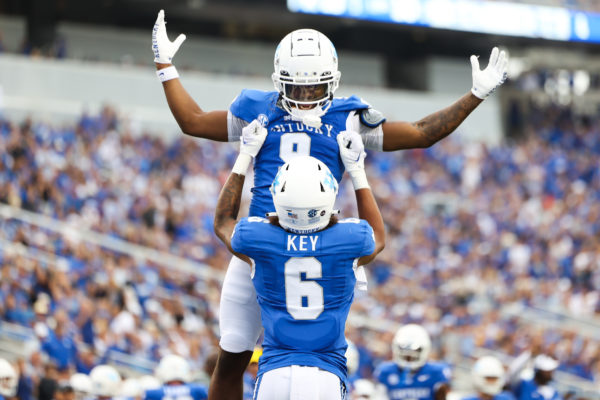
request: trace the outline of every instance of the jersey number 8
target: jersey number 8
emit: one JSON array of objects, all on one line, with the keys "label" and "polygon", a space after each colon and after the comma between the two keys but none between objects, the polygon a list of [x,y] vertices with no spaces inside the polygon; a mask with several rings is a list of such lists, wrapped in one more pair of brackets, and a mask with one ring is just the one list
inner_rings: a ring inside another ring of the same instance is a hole
[{"label": "jersey number 8", "polygon": [[280,138],[280,157],[284,162],[288,162],[291,158],[300,155],[306,156],[310,155],[311,138],[308,134],[299,132],[300,133],[289,133],[283,134]]}]

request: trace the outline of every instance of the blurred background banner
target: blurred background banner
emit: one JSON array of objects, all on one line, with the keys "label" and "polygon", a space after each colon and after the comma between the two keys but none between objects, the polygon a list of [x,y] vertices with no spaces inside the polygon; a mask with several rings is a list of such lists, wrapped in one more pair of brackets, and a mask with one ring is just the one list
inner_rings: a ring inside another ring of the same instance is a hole
[{"label": "blurred background banner", "polygon": [[360,19],[441,29],[545,39],[565,41],[579,41],[600,43],[600,14],[576,8],[570,9],[562,7],[503,1],[452,0],[334,0],[287,0],[290,11]]}]

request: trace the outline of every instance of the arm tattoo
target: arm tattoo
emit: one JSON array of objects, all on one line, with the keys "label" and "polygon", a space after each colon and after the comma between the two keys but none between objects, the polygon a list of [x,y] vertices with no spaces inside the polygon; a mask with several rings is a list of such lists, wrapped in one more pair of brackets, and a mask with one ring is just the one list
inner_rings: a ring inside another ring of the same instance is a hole
[{"label": "arm tattoo", "polygon": [[231,220],[236,221],[239,210],[241,201],[241,195],[244,183],[245,177],[246,176],[232,173],[229,177],[220,193],[215,212],[215,227],[222,226],[226,221]]},{"label": "arm tattoo", "polygon": [[455,130],[466,118],[483,100],[477,98],[469,92],[453,104],[446,108],[430,115],[412,124],[414,126],[421,131],[426,141],[431,145],[447,136]]}]

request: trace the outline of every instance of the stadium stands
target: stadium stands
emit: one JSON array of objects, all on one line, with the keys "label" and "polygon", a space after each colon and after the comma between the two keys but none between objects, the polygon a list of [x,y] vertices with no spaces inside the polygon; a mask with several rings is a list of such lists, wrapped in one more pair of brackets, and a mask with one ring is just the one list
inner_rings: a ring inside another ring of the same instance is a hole
[{"label": "stadium stands", "polygon": [[[0,122],[0,200],[2,204],[0,266],[0,320],[29,328],[25,371],[47,358],[62,372],[89,372],[90,367],[106,360],[147,372],[161,355],[172,351],[186,356],[198,370],[216,346],[215,330],[220,271],[227,265],[228,255],[212,235],[212,214],[217,194],[235,155],[229,146],[183,138],[167,143],[153,137],[129,135],[121,126],[114,110],[107,108],[99,115],[83,115],[76,126],[54,126],[35,120]],[[429,149],[392,154],[369,154],[368,167],[371,183],[387,223],[390,238],[383,257],[370,266],[370,292],[357,295],[348,334],[361,353],[360,375],[368,378],[375,364],[390,357],[389,345],[394,329],[373,329],[366,316],[392,323],[417,322],[433,333],[435,354],[457,364],[476,357],[483,348],[499,352],[508,359],[527,349],[548,352],[561,361],[560,370],[596,383],[600,376],[599,320],[600,192],[597,159],[600,154],[600,126],[587,120],[579,121],[565,109],[550,107],[537,110],[524,129],[529,134],[521,141],[496,147],[462,143],[452,137]],[[180,256],[215,274],[191,274],[152,256],[107,244],[110,238],[148,249]],[[343,186],[340,204],[344,215],[354,214],[354,200]],[[63,230],[59,222],[43,224],[41,215],[65,221],[71,230]],[[89,238],[88,229],[101,234],[101,238]],[[537,320],[528,317],[527,310],[536,310]],[[551,324],[558,316],[569,324]],[[41,218],[25,218],[35,212]]]}]

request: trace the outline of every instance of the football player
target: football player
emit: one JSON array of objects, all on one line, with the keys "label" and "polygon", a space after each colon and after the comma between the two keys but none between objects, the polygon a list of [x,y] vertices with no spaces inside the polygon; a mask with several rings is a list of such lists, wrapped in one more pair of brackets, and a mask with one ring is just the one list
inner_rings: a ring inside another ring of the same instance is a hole
[{"label": "football player", "polygon": [[364,170],[364,149],[360,135],[348,130],[337,135],[341,158],[353,181],[360,219],[351,218],[337,221],[333,208],[338,189],[337,181],[325,164],[311,156],[296,156],[283,165],[273,180],[271,191],[276,212],[272,218],[252,217],[237,220],[244,177],[251,158],[256,157],[268,133],[265,128],[254,122],[244,129],[238,158],[219,197],[215,214],[215,232],[233,254],[247,262],[257,294],[265,330],[262,355],[259,362],[259,375],[255,390],[255,400],[311,399],[318,400],[345,400],[347,382],[345,324],[354,295],[356,268],[369,262],[384,248],[384,227],[382,218],[368,184]]},{"label": "football player", "polygon": [[189,364],[183,357],[172,354],[163,357],[160,361],[156,369],[156,376],[162,384],[162,387],[156,389],[146,390],[144,400],[204,400],[208,398],[208,391],[204,386],[189,383],[191,380],[191,372]]},{"label": "football player", "polygon": [[505,371],[501,362],[496,358],[492,356],[485,356],[478,359],[473,365],[471,374],[474,386],[478,395],[465,398],[462,400],[515,400],[514,396],[509,392],[503,392],[502,390],[505,384]]},{"label": "football player", "polygon": [[445,400],[449,391],[450,367],[444,363],[428,361],[431,344],[429,335],[423,327],[415,324],[408,324],[399,328],[393,340],[392,346],[393,360],[379,365],[375,372],[376,379],[385,386],[390,400],[404,399],[427,400]]},{"label": "football player", "polygon": [[15,369],[7,360],[0,358],[0,400],[7,400],[11,399],[16,396],[18,381],[17,374]]},{"label": "football player", "polygon": [[90,378],[92,386],[92,396],[97,400],[109,400],[118,397],[121,383],[121,377],[117,370],[113,367],[108,365],[100,365],[93,368],[90,372]]},{"label": "football player", "polygon": [[563,398],[559,391],[557,390],[553,381],[553,373],[560,365],[558,361],[551,357],[545,354],[539,354],[533,360],[533,378],[526,377],[526,371],[518,377],[515,385],[513,382],[513,392],[518,400],[540,399],[551,400],[562,400]]},{"label": "football player", "polygon": [[75,373],[70,377],[69,382],[73,388],[75,392],[75,396],[76,400],[82,400],[91,399],[93,391],[92,384],[91,380],[89,376],[83,373]]},{"label": "football player", "polygon": [[[385,121],[383,116],[358,97],[334,98],[341,77],[335,48],[326,36],[315,30],[303,29],[292,32],[283,38],[275,51],[273,80],[276,91],[243,90],[226,111],[203,111],[184,88],[172,60],[185,38],[182,33],[172,43],[167,36],[164,11],[160,10],[152,34],[152,48],[158,76],[162,84],[170,109],[184,134],[219,141],[238,141],[244,128],[257,118],[269,133],[263,149],[254,164],[255,174],[250,216],[262,217],[274,210],[269,188],[279,167],[296,155],[310,155],[324,163],[339,182],[345,169],[339,158],[336,137],[341,131],[352,130],[360,133],[367,148],[386,151],[429,147],[454,131],[471,112],[506,79],[507,60],[506,52],[493,48],[487,68],[480,70],[477,56],[471,56],[473,83],[472,89],[453,104],[414,123]],[[221,294],[219,321],[221,337],[219,359],[210,384],[211,398],[242,398],[242,376],[262,330],[260,312],[248,269],[242,260],[233,257],[228,267]]]}]

